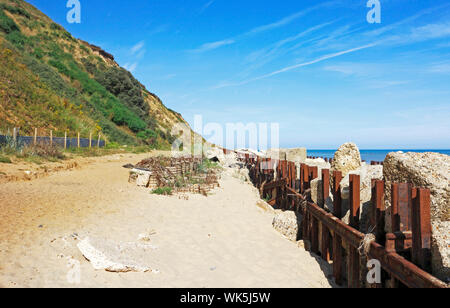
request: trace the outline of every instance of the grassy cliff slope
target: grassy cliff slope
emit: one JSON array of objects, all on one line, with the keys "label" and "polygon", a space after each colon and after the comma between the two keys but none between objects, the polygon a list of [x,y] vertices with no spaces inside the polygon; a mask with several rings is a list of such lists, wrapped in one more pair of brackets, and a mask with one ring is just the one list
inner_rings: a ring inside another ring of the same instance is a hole
[{"label": "grassy cliff slope", "polygon": [[11,127],[20,127],[22,134],[31,134],[35,127],[53,130],[55,135],[63,135],[66,130],[69,134],[80,131],[83,136],[100,132],[111,142],[126,144],[148,144],[156,148],[167,148],[175,138],[170,133],[173,124],[180,122],[186,123],[181,115],[166,108],[159,98],[148,90],[134,78],[132,74],[119,66],[112,55],[98,47],[77,39],[33,6],[21,0],[0,0],[0,129]]}]

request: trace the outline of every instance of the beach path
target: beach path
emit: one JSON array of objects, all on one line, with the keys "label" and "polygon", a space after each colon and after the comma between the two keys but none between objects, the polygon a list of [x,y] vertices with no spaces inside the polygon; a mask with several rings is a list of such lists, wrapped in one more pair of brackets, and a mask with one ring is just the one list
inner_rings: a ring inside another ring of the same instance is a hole
[{"label": "beach path", "polygon": [[[121,167],[127,163],[136,163],[147,155],[126,154],[102,158],[82,168],[58,173],[28,182],[13,182],[0,185],[0,287],[269,287],[330,287],[329,267],[294,243],[284,238],[272,228],[273,213],[265,211],[256,205],[259,199],[257,192],[252,186],[228,174],[223,176],[220,182],[221,186],[209,196],[189,195],[186,199],[176,195],[168,197],[152,195],[148,190],[128,183],[128,170]],[[153,271],[142,273],[135,272],[113,273],[94,269],[77,248],[79,241],[87,237],[104,239],[120,243],[137,242],[141,233],[150,234],[150,244],[157,248],[148,253]]]}]

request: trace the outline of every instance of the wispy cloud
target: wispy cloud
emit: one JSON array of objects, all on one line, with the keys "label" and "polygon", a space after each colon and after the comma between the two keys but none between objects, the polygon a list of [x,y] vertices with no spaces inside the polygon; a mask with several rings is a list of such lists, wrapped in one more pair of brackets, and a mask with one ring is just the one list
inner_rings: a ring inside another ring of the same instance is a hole
[{"label": "wispy cloud", "polygon": [[199,47],[199,48],[191,50],[191,52],[200,53],[212,50],[228,45],[235,43],[235,41],[231,39],[227,39],[227,40],[218,41],[214,42],[206,43]]},{"label": "wispy cloud", "polygon": [[418,27],[413,29],[411,33],[411,38],[417,40],[431,39],[440,38],[448,36],[450,36],[450,23],[443,23],[435,24],[437,23],[433,24],[429,24],[424,26]]},{"label": "wispy cloud", "polygon": [[205,12],[215,1],[216,0],[211,0],[209,1],[203,5],[199,11],[199,15]]},{"label": "wispy cloud", "polygon": [[223,83],[218,85],[213,88],[216,89],[233,86],[239,86],[247,84],[256,81],[268,78],[277,75],[299,68],[304,67],[311,65],[330,59],[334,58],[361,50],[369,48],[376,46],[376,44],[372,43],[374,44],[370,44],[342,51],[325,55],[316,59],[310,61],[297,64],[296,65],[288,66],[270,73],[253,78],[241,82],[235,83]]},{"label": "wispy cloud", "polygon": [[326,2],[303,10],[285,17],[279,20],[272,23],[267,24],[256,27],[248,31],[231,38],[218,41],[201,45],[200,47],[192,50],[198,52],[203,52],[211,50],[216,49],[223,46],[232,44],[245,37],[269,31],[285,26],[302,17],[313,11],[328,5],[330,5],[330,2]]},{"label": "wispy cloud", "polygon": [[145,43],[146,42],[142,41],[138,43],[131,48],[131,54],[133,55],[135,54],[143,48],[144,48],[145,44]]},{"label": "wispy cloud", "polygon": [[290,43],[292,43],[314,32],[334,23],[334,21],[330,21],[332,22],[328,22],[313,26],[294,35],[283,39],[265,48],[256,51],[251,53],[247,58],[251,62],[261,61],[265,59],[273,56],[284,46]]},{"label": "wispy cloud", "polygon": [[371,82],[370,81],[369,87],[375,89],[380,89],[397,86],[405,85],[409,83],[410,83],[410,81],[400,80],[376,80]]},{"label": "wispy cloud", "polygon": [[260,26],[257,27],[245,33],[245,35],[250,35],[272,30],[289,24],[299,18],[304,16],[320,7],[320,5],[318,5],[298,12],[283,18],[275,22]]},{"label": "wispy cloud", "polygon": [[339,64],[329,65],[324,66],[324,70],[332,72],[340,73],[345,75],[366,76],[374,74],[376,72],[378,73],[379,69],[378,69],[380,65],[379,64],[357,63],[337,63]]},{"label": "wispy cloud", "polygon": [[448,74],[450,74],[450,62],[445,62],[441,63],[435,64],[430,67],[428,71],[431,73]]},{"label": "wispy cloud", "polygon": [[124,66],[125,69],[132,73],[134,73],[138,66],[138,63],[136,62],[132,63],[126,63]]}]

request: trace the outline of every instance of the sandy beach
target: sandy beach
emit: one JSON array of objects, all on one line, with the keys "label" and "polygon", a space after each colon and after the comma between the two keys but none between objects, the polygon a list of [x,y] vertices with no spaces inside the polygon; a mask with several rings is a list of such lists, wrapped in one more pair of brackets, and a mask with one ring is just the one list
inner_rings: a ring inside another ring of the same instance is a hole
[{"label": "sandy beach", "polygon": [[[210,196],[192,195],[166,197],[153,195],[147,189],[128,183],[128,170],[121,167],[127,163],[135,163],[149,155],[141,154],[137,155],[127,154],[98,159],[80,168],[63,171],[36,180],[0,184],[0,287],[268,287],[331,287],[329,267],[301,247],[301,243],[290,242],[273,229],[272,222],[274,214],[257,206],[259,199],[257,191],[250,185],[225,172],[220,181],[221,187],[213,191]],[[77,244],[84,238],[88,237],[123,243],[138,242],[141,233],[148,234],[153,248],[146,257],[153,271],[145,272],[114,273],[94,269],[77,248]],[[66,278],[75,263],[80,265],[80,283],[72,283]]]}]

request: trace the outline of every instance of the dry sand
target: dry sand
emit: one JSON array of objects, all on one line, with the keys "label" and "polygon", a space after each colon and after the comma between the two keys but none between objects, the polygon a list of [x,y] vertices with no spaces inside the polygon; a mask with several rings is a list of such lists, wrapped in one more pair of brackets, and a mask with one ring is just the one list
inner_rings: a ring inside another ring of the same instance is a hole
[{"label": "dry sand", "polygon": [[[285,239],[272,228],[273,214],[265,211],[256,205],[259,199],[257,192],[251,185],[229,175],[224,175],[220,182],[221,186],[208,197],[197,195],[188,195],[188,200],[175,196],[167,197],[151,195],[148,189],[140,188],[127,182],[128,170],[121,167],[124,163],[135,163],[148,155],[131,155],[127,154],[98,159],[81,168],[61,172],[31,181],[0,184],[0,287],[330,287],[328,266],[296,244]],[[134,273],[113,273],[94,269],[77,248],[78,238],[93,237],[119,242],[136,242],[140,233],[155,231],[148,242],[158,248],[148,253],[151,266],[159,272]],[[71,284],[66,277],[79,261],[81,271],[80,284]]]}]

